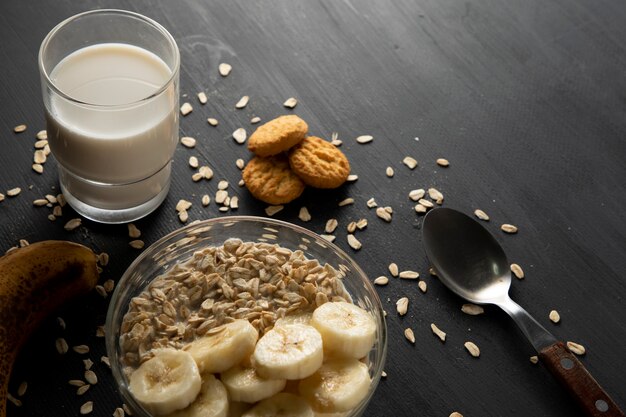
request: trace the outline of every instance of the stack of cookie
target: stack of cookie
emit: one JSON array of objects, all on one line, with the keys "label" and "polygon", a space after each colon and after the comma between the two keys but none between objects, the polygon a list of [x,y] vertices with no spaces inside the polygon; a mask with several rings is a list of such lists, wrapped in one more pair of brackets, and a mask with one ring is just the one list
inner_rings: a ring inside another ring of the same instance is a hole
[{"label": "stack of cookie", "polygon": [[319,137],[307,136],[308,124],[296,115],[285,115],[272,120],[259,127],[248,139],[248,149],[256,155],[244,168],[243,177],[245,184],[254,197],[272,205],[286,204],[299,197],[307,185],[317,188],[337,188],[345,182],[350,172],[350,166],[347,157],[335,146]]}]

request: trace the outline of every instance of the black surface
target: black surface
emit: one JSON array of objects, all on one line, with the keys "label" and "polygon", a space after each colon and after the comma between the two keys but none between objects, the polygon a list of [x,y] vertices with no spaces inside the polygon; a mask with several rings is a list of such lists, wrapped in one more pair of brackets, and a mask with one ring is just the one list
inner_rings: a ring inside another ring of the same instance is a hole
[{"label": "black surface", "polygon": [[[173,207],[181,197],[194,202],[189,221],[220,216],[215,203],[202,209],[199,196],[214,192],[221,177],[236,185],[240,175],[234,161],[250,155],[229,136],[240,125],[251,131],[250,118],[258,114],[264,121],[287,112],[280,103],[292,95],[300,101],[294,112],[309,122],[311,132],[326,138],[337,131],[359,181],[334,191],[308,191],[276,217],[299,224],[298,209],[306,204],[314,219],[304,226],[321,233],[328,217],[339,218],[338,244],[350,252],[372,279],[386,273],[389,262],[420,272],[429,285],[427,294],[420,294],[416,282],[395,280],[378,290],[386,310],[390,337],[385,379],[381,383],[365,416],[447,416],[456,409],[466,416],[580,416],[577,408],[542,366],[529,363],[533,350],[502,311],[488,307],[485,316],[471,317],[460,312],[461,301],[429,275],[420,235],[421,220],[407,196],[410,189],[436,187],[446,195],[444,205],[470,214],[476,207],[485,210],[493,220],[485,225],[495,234],[511,259],[524,267],[526,279],[513,282],[512,297],[562,340],[574,340],[586,346],[585,366],[624,409],[626,405],[626,323],[626,222],[626,3],[620,0],[322,1],[44,1],[2,1],[0,7],[0,193],[19,185],[23,192],[0,203],[0,250],[6,250],[20,240],[71,239],[112,255],[103,277],[117,280],[138,252],[128,247],[126,226],[104,226],[85,221],[79,230],[69,233],[61,226],[75,214],[68,207],[55,223],[47,219],[50,209],[32,207],[33,199],[58,191],[54,161],[47,162],[43,176],[31,171],[34,136],[44,125],[36,57],[41,40],[56,23],[76,12],[103,7],[127,8],[150,16],[172,31],[182,53],[181,90],[194,105],[194,112],[181,120],[181,133],[200,139],[196,150],[179,147],[175,155],[175,176],[169,197],[158,211],[137,223],[147,244],[180,226]],[[109,416],[120,403],[109,370],[98,360],[105,352],[103,340],[95,337],[95,326],[103,324],[108,301],[94,293],[60,311],[68,330],[62,331],[52,317],[25,347],[15,368],[10,388],[13,394],[23,379],[30,384],[20,409],[9,404],[9,416],[74,416],[84,401],[94,400],[94,416]],[[71,345],[88,343],[100,382],[80,398],[66,380],[82,377],[82,357],[74,353],[57,356],[53,339],[64,336]],[[212,182],[193,183],[186,161],[192,154],[209,163],[216,173]],[[354,253],[345,241],[347,222],[363,217],[370,221],[366,231],[356,232],[364,248]],[[232,214],[263,215],[264,205],[235,185],[241,208]],[[364,203],[371,197],[394,208],[393,222],[384,224]],[[395,301],[406,294],[411,300],[408,314],[401,318],[395,313]],[[482,350],[480,359],[469,357],[462,344],[472,339]],[[429,326],[432,321],[449,334],[445,345],[432,335]],[[234,66],[231,76],[221,79],[216,68],[221,61]],[[420,165],[412,172],[400,163],[406,154],[415,157]],[[505,235],[497,228],[504,222],[519,226],[518,235]],[[414,347],[403,338],[404,327],[413,327],[417,340]],[[561,312],[562,324],[554,325],[547,320],[551,308]],[[363,133],[375,136],[373,143],[359,146],[354,139]],[[252,97],[246,110],[233,109],[242,94]],[[209,104],[201,107],[194,97],[201,90],[208,92]],[[338,208],[336,203],[349,195],[357,200],[353,206]],[[440,168],[434,162],[439,157],[450,159],[450,168]],[[18,135],[11,128],[24,122],[29,130]],[[221,121],[216,129],[205,123],[209,115]],[[385,176],[387,165],[396,168],[393,179]]]}]

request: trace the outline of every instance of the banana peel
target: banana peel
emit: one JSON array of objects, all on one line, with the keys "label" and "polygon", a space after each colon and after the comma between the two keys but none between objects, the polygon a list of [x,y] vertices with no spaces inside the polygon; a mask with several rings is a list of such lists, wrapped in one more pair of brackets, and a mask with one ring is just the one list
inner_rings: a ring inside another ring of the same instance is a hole
[{"label": "banana peel", "polygon": [[43,319],[71,299],[86,293],[92,289],[98,281],[97,258],[92,250],[82,245],[66,241],[54,241],[50,240],[31,244],[0,257],[0,417],[6,417],[6,405],[9,379],[14,362],[21,347]]}]

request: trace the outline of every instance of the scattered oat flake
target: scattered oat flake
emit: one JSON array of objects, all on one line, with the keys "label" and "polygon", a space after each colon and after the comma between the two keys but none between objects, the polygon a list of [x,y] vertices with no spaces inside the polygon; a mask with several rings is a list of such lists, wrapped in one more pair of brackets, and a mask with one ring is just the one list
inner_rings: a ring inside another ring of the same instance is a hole
[{"label": "scattered oat flake", "polygon": [[348,233],[353,233],[355,232],[357,227],[356,222],[352,221],[347,225],[347,229]]},{"label": "scattered oat flake", "polygon": [[48,204],[49,204],[48,200],[44,199],[37,199],[33,201],[33,205],[39,207],[44,206]]},{"label": "scattered oat flake", "polygon": [[429,268],[429,274],[432,276],[436,276],[434,277],[438,276],[436,270],[432,267]]},{"label": "scattered oat flake", "polygon": [[432,322],[430,326],[432,331],[442,342],[445,342],[446,338],[446,333],[444,332],[440,329],[433,323]]},{"label": "scattered oat flake", "polygon": [[443,158],[440,158],[436,160],[436,162],[439,166],[443,167],[447,167],[449,166],[449,162],[448,160]]},{"label": "scattered oat flake", "polygon": [[92,385],[86,384],[77,388],[76,394],[80,396],[84,394],[88,391],[91,386]]},{"label": "scattered oat flake", "polygon": [[560,322],[560,314],[555,310],[551,310],[549,314],[549,319],[555,324]]},{"label": "scattered oat flake", "polygon": [[141,236],[141,232],[133,223],[129,223],[127,227],[128,229],[128,236],[131,238],[136,239],[140,237]]},{"label": "scattered oat flake", "polygon": [[329,234],[333,233],[336,229],[338,225],[338,221],[334,218],[330,218],[326,223],[325,228],[325,232]]},{"label": "scattered oat flake", "polygon": [[245,167],[245,163],[243,159],[239,158],[238,160],[237,158],[235,165],[236,163],[237,168],[241,170],[242,169]]},{"label": "scattered oat flake", "polygon": [[354,199],[352,198],[346,198],[338,203],[338,206],[341,207],[348,205],[350,205],[354,203]]},{"label": "scattered oat flake", "polygon": [[218,69],[221,76],[225,77],[229,75],[232,70],[232,66],[230,64],[224,63],[220,63]]},{"label": "scattered oat flake", "polygon": [[223,204],[226,200],[228,197],[228,192],[224,190],[218,190],[215,195],[215,202],[219,204]]},{"label": "scattered oat flake", "polygon": [[396,306],[397,312],[402,316],[403,316],[407,313],[409,301],[408,297],[403,297],[398,300],[397,299]]},{"label": "scattered oat flake", "polygon": [[413,330],[410,328],[406,328],[404,331],[405,338],[411,342],[413,345],[415,342],[415,336]]},{"label": "scattered oat flake", "polygon": [[391,222],[392,218],[391,214],[386,210],[382,207],[378,207],[377,209],[376,207],[376,215],[380,218],[387,222]]},{"label": "scattered oat flake", "polygon": [[408,168],[412,170],[417,167],[418,163],[416,162],[418,161],[413,158],[409,156],[406,156],[402,161]]},{"label": "scattered oat flake", "polygon": [[115,409],[112,415],[114,417],[125,417],[125,414],[123,409],[119,407]]},{"label": "scattered oat flake", "polygon": [[7,400],[14,404],[17,407],[21,407],[22,405],[22,404],[21,400],[18,399],[13,396],[12,394],[8,393],[7,394]]},{"label": "scattered oat flake", "polygon": [[36,134],[36,138],[39,140],[47,140],[48,136],[47,135],[47,131],[45,130],[41,130]]},{"label": "scattered oat flake", "polygon": [[510,269],[513,274],[514,274],[516,278],[521,279],[523,279],[525,276],[524,272],[520,265],[514,263],[510,265]]},{"label": "scattered oat flake", "polygon": [[21,192],[21,188],[17,187],[11,189],[6,192],[6,195],[10,197],[14,197],[20,194]]},{"label": "scattered oat flake", "polygon": [[433,208],[434,206],[434,205],[431,201],[421,198],[423,199],[418,200],[418,203],[423,206],[427,208]]},{"label": "scattered oat flake", "polygon": [[297,99],[296,99],[292,97],[290,98],[288,98],[283,104],[284,107],[292,109],[298,104]]},{"label": "scattered oat flake", "polygon": [[358,180],[358,175],[354,174],[350,174],[349,176],[348,174],[347,181],[350,182],[354,182]]},{"label": "scattered oat flake", "polygon": [[321,237],[325,240],[332,243],[336,238],[336,236],[328,234],[321,234],[320,237]]},{"label": "scattered oat flake", "polygon": [[36,164],[32,164],[32,167],[33,171],[37,172],[38,174],[42,174],[44,170],[44,168],[41,164],[35,163]]},{"label": "scattered oat flake", "polygon": [[181,144],[188,148],[194,148],[196,145],[197,140],[191,137],[182,137],[180,140]]},{"label": "scattered oat flake", "polygon": [[192,204],[191,202],[183,199],[180,199],[177,204],[175,208],[176,211],[189,210],[187,209],[191,208]]},{"label": "scattered oat flake", "polygon": [[47,158],[47,157],[43,150],[37,150],[34,152],[33,161],[36,164],[43,164],[46,162]]},{"label": "scattered oat flake", "polygon": [[416,189],[409,192],[409,198],[413,201],[417,201],[421,199],[425,196],[425,190],[423,189]]},{"label": "scattered oat flake", "polygon": [[26,392],[28,387],[28,383],[25,381],[23,381],[19,386],[17,391],[17,395],[21,397],[22,396],[24,396]]},{"label": "scattered oat flake", "polygon": [[422,293],[426,293],[427,291],[427,283],[425,281],[421,280],[418,282],[418,286]]},{"label": "scattered oat flake", "polygon": [[189,166],[193,168],[198,168],[199,164],[198,158],[194,156],[191,156],[188,161]]},{"label": "scattered oat flake", "polygon": [[567,341],[566,344],[569,350],[573,353],[580,356],[585,355],[586,351],[585,347],[582,345],[571,341]]},{"label": "scattered oat flake", "polygon": [[198,172],[202,177],[203,178],[208,180],[212,179],[212,178],[214,174],[213,170],[208,166],[201,166],[198,171]]},{"label": "scattered oat flake", "polygon": [[186,223],[188,219],[189,218],[188,213],[186,210],[182,210],[178,212],[178,217],[179,219],[182,223]]},{"label": "scattered oat flake", "polygon": [[536,364],[537,364],[539,360],[538,357],[539,356],[534,355],[536,356],[531,356],[529,359],[531,363]]},{"label": "scattered oat flake", "polygon": [[383,286],[388,284],[389,280],[386,276],[379,276],[374,280],[374,284],[377,285]]},{"label": "scattered oat flake", "polygon": [[239,144],[243,144],[246,140],[247,138],[247,134],[245,129],[243,128],[239,128],[233,132],[232,136],[235,141]]},{"label": "scattered oat flake", "polygon": [[257,116],[255,117],[253,117],[250,121],[251,124],[256,124],[260,122],[261,120],[261,118]]},{"label": "scattered oat flake", "polygon": [[480,355],[480,351],[477,345],[470,341],[468,341],[464,343],[464,345],[465,347],[472,357],[479,357]]},{"label": "scattered oat flake", "polygon": [[85,354],[89,352],[89,347],[86,345],[77,345],[72,347],[73,351],[79,354]]},{"label": "scattered oat flake", "polygon": [[218,190],[225,190],[227,189],[229,185],[228,181],[224,180],[220,180],[218,183]]},{"label": "scattered oat flake", "polygon": [[206,94],[203,92],[199,92],[197,95],[198,99],[201,104],[206,104],[208,100]]},{"label": "scattered oat flake", "polygon": [[502,231],[509,234],[513,234],[517,233],[518,229],[516,226],[509,224],[502,224],[500,228],[501,228]]},{"label": "scattered oat flake", "polygon": [[403,279],[416,279],[419,277],[419,273],[415,271],[407,270],[406,271],[402,271],[399,273],[399,277]]},{"label": "scattered oat flake", "polygon": [[61,206],[57,205],[58,206],[54,206],[52,214],[56,217],[61,217],[62,215],[62,210]]},{"label": "scattered oat flake", "polygon": [[373,141],[373,136],[369,135],[362,135],[356,138],[357,143],[361,144],[365,144]]},{"label": "scattered oat flake", "polygon": [[58,326],[63,330],[67,329],[66,328],[66,324],[63,318],[62,317],[58,317],[56,318]]},{"label": "scattered oat flake", "polygon": [[96,292],[101,296],[104,298],[106,298],[108,295],[106,291],[103,286],[99,285],[96,285],[95,288]]},{"label": "scattered oat flake", "polygon": [[366,204],[368,208],[373,208],[377,207],[377,203],[374,198],[369,198],[371,199],[367,200]]},{"label": "scattered oat flake", "polygon": [[398,277],[399,273],[399,271],[398,267],[396,263],[390,263],[388,267],[388,269],[390,273],[393,277]]},{"label": "scattered oat flake", "polygon": [[414,208],[417,213],[421,214],[426,213],[428,209],[424,206],[421,204],[417,204]]},{"label": "scattered oat flake", "polygon": [[47,144],[48,146],[48,141],[46,140],[37,140],[34,145],[35,149],[43,149]]},{"label": "scattered oat flake", "polygon": [[69,380],[68,383],[69,385],[78,387],[83,386],[86,384],[84,381],[80,380]]},{"label": "scattered oat flake", "polygon": [[462,305],[461,310],[464,313],[470,315],[479,315],[484,313],[484,308],[481,306],[473,304],[468,303]]},{"label": "scattered oat flake", "polygon": [[441,205],[444,199],[444,197],[442,193],[436,189],[434,188],[429,188],[428,190],[428,194],[430,198],[436,202],[437,204]]},{"label": "scattered oat flake", "polygon": [[387,213],[392,214],[393,214],[393,208],[390,206],[385,206],[384,209]]},{"label": "scattered oat flake", "polygon": [[474,215],[479,219],[485,221],[489,221],[490,218],[489,217],[483,210],[477,209],[474,211]]},{"label": "scattered oat flake", "polygon": [[140,240],[134,240],[130,242],[129,243],[129,244],[132,248],[137,249],[142,249],[145,245],[144,241]]},{"label": "scattered oat flake", "polygon": [[100,338],[105,337],[105,333],[104,326],[99,326],[96,328],[96,332],[95,336]]},{"label": "scattered oat flake", "polygon": [[356,222],[356,225],[359,230],[363,230],[368,224],[368,220],[364,218],[360,219]]},{"label": "scattered oat flake", "polygon": [[5,198],[4,194],[0,193],[0,202],[4,200]]},{"label": "scattered oat flake", "polygon": [[237,196],[233,196],[230,200],[229,208],[234,210],[239,208],[238,203],[239,201]]},{"label": "scattered oat flake", "polygon": [[111,366],[109,358],[106,356],[101,356],[100,361],[101,359],[101,362],[108,366],[110,368]]},{"label": "scattered oat flake", "polygon": [[209,205],[211,200],[209,195],[206,195],[206,194],[202,196],[202,200],[201,201],[202,205],[206,207],[207,206]]},{"label": "scattered oat flake", "polygon": [[115,284],[115,283],[112,279],[108,279],[103,283],[103,287],[107,293],[109,293],[113,291]]},{"label": "scattered oat flake", "polygon": [[210,125],[215,127],[216,126],[219,124],[218,120],[214,118],[207,118],[207,121]]},{"label": "scattered oat flake", "polygon": [[80,414],[84,415],[92,413],[93,409],[93,401],[89,401],[85,403],[80,407]]},{"label": "scattered oat flake", "polygon": [[235,108],[237,109],[241,109],[245,108],[249,101],[249,96],[244,96],[236,103]]},{"label": "scattered oat flake", "polygon": [[80,218],[75,218],[70,220],[64,225],[64,229],[68,231],[70,231],[74,230],[79,227],[80,227],[82,222]]},{"label": "scattered oat flake", "polygon": [[387,377],[387,373],[384,371],[382,371],[381,376],[381,377],[385,378]]},{"label": "scattered oat flake", "polygon": [[181,112],[182,116],[186,116],[193,111],[193,108],[191,104],[186,102],[181,106],[180,110],[180,114]]},{"label": "scattered oat flake", "polygon": [[273,205],[265,208],[265,213],[270,217],[271,217],[281,211],[285,207],[282,205]]},{"label": "scattered oat flake", "polygon": [[27,125],[23,124],[21,124],[14,127],[13,130],[16,133],[20,133],[24,132],[27,128]]},{"label": "scattered oat flake", "polygon": [[392,177],[394,176],[394,171],[392,167],[388,166],[386,169],[386,176],[391,178]]},{"label": "scattered oat flake", "polygon": [[450,417],[462,417],[464,416],[460,413],[455,411],[456,412],[452,412],[449,416]]},{"label": "scattered oat flake", "polygon": [[301,221],[306,222],[310,221],[312,217],[311,216],[307,208],[308,207],[301,207],[298,216]]},{"label": "scattered oat flake", "polygon": [[361,249],[362,245],[360,241],[352,234],[348,234],[347,236],[347,240],[349,245],[352,249],[357,250]]},{"label": "scattered oat flake", "polygon": [[55,342],[56,349],[59,354],[66,354],[68,351],[69,347],[65,339],[63,338],[57,338]]},{"label": "scattered oat flake", "polygon": [[84,374],[84,377],[87,382],[92,385],[93,385],[97,384],[98,380],[97,375],[91,370],[86,370]]}]

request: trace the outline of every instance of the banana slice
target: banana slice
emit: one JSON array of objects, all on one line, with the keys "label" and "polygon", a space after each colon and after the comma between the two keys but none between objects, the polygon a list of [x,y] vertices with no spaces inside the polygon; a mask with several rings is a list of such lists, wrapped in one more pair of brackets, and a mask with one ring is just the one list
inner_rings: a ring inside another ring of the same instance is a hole
[{"label": "banana slice", "polygon": [[345,302],[330,302],[322,305],[312,313],[311,325],[317,329],[322,336],[325,351],[332,356],[358,359],[366,356],[374,344],[376,333],[376,323],[369,312],[353,304]]},{"label": "banana slice", "polygon": [[227,390],[223,384],[213,374],[207,374],[202,376],[202,386],[199,394],[193,402],[186,408],[172,413],[168,417],[229,417],[229,403]]},{"label": "banana slice", "polygon": [[169,349],[155,350],[155,356],[144,363],[131,374],[129,388],[134,397],[153,415],[165,415],[177,410],[183,409],[195,400],[201,388],[201,377],[196,363],[190,354],[181,350]]},{"label": "banana slice", "polygon": [[280,393],[262,401],[257,405],[242,415],[242,417],[314,417],[313,411],[310,405],[302,397],[288,393]]},{"label": "banana slice", "polygon": [[367,396],[371,382],[367,365],[355,359],[335,359],[326,363],[314,374],[300,382],[299,387],[300,394],[309,401],[315,411],[326,413],[344,412],[353,409]]},{"label": "banana slice", "polygon": [[304,324],[309,325],[312,317],[312,312],[303,312],[305,313],[291,314],[279,319],[275,322],[274,326],[280,326],[286,324]]},{"label": "banana slice", "polygon": [[220,375],[221,380],[228,390],[229,396],[232,401],[236,401],[250,403],[254,403],[274,395],[281,391],[285,388],[286,383],[286,379],[266,379],[259,377],[254,368],[235,366]]},{"label": "banana slice", "polygon": [[218,373],[226,370],[239,363],[247,357],[252,354],[258,338],[258,331],[246,320],[236,320],[213,330],[210,335],[205,336],[192,342],[184,347],[183,350],[188,351],[196,362],[201,373]]},{"label": "banana slice", "polygon": [[271,379],[300,379],[311,375],[321,366],[323,359],[323,351],[322,338],[319,332],[311,326],[300,324],[288,324],[276,327],[266,333],[258,342],[254,351],[253,358],[258,373],[261,377]]}]

